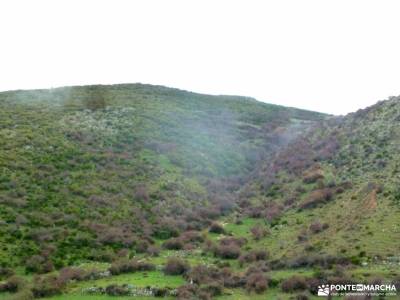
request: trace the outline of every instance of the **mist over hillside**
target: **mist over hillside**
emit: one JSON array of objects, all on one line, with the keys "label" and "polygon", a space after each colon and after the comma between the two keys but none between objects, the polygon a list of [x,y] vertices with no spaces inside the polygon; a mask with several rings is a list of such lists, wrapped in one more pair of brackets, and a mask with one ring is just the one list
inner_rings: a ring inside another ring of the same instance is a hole
[{"label": "mist over hillside", "polygon": [[[268,217],[268,206],[280,207],[270,218],[282,225],[265,244],[274,245],[273,240],[281,240],[285,235],[286,241],[274,246],[281,251],[277,257],[286,257],[311,256],[315,254],[345,255],[358,263],[370,263],[376,260],[384,260],[390,257],[396,257],[399,250],[398,240],[400,236],[398,224],[400,210],[399,203],[399,179],[398,170],[400,158],[398,154],[400,127],[400,98],[393,96],[390,100],[380,102],[375,105],[343,117],[332,118],[317,125],[278,153],[275,159],[268,161],[260,167],[257,175],[242,192],[242,207],[250,214],[257,214],[264,209]],[[320,227],[315,234],[312,227]]]},{"label": "mist over hillside", "polygon": [[399,164],[400,98],[393,98],[344,117],[335,117],[309,111],[263,103],[248,97],[206,95],[159,86],[136,84],[67,87],[45,90],[0,92],[0,281],[0,299],[26,299],[64,295],[62,299],[90,299],[98,294],[106,297],[155,296],[184,299],[288,299],[296,294],[313,299],[318,284],[329,281],[346,282],[380,280],[386,282],[396,282],[400,232],[398,226],[400,197],[398,171]]},{"label": "mist over hillside", "polygon": [[[66,238],[72,241],[63,245],[71,255],[93,256],[93,242],[107,245],[102,251],[109,251],[108,247],[134,246],[139,236],[151,238],[156,223],[162,223],[161,219],[149,220],[150,215],[168,216],[172,212],[185,215],[190,207],[200,207],[219,215],[224,205],[230,210],[234,205],[234,197],[223,194],[227,188],[236,190],[259,160],[267,157],[289,141],[311,122],[321,119],[324,115],[261,103],[249,98],[229,96],[209,96],[156,86],[136,84],[131,85],[72,87],[44,90],[6,92],[0,94],[1,112],[2,168],[1,191],[4,238],[12,230],[17,230],[19,238],[7,243],[2,256],[4,262],[10,263],[9,253],[16,253],[13,259],[25,261],[30,255],[38,254],[46,244],[58,244]],[[87,251],[74,245],[74,239],[89,239]],[[55,264],[64,265],[64,250],[58,248],[52,255],[62,260]],[[200,224],[183,224],[182,228],[191,227],[199,228]],[[68,229],[61,237],[59,227]],[[188,218],[194,223],[197,218]]]}]

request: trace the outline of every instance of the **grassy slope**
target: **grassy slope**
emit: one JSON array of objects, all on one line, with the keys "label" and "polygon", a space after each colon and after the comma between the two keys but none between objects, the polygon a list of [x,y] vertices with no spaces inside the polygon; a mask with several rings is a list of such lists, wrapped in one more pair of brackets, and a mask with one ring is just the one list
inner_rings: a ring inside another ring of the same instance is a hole
[{"label": "grassy slope", "polygon": [[[128,249],[130,255],[137,255],[137,247],[146,240],[159,244],[160,240],[154,236],[158,231],[157,222],[169,216],[185,224],[179,224],[181,230],[190,227],[201,228],[203,220],[194,220],[191,213],[201,208],[221,213],[233,206],[236,192],[260,159],[267,159],[312,123],[325,117],[313,112],[262,103],[250,98],[231,96],[210,96],[157,86],[136,84],[128,85],[76,87],[45,90],[0,92],[0,264],[14,268],[21,274],[19,266],[26,266],[26,261],[38,254],[57,268],[68,265],[76,265],[89,260],[113,260],[120,248]],[[190,262],[199,263],[213,258],[202,258],[194,254],[188,257]],[[167,251],[153,262],[162,265],[171,253]]]},{"label": "grassy slope", "polygon": [[[285,205],[285,211],[273,229],[271,235],[262,242],[272,250],[276,258],[289,258],[304,255],[322,254],[343,255],[351,257],[357,257],[362,261],[371,263],[376,260],[382,262],[393,258],[398,260],[400,232],[398,221],[400,217],[398,168],[400,163],[399,148],[400,125],[399,127],[400,103],[397,97],[340,119],[332,120],[320,125],[303,138],[301,142],[294,142],[286,152],[280,154],[277,165],[283,162],[288,162],[286,166],[278,168],[278,175],[274,176],[274,184],[266,188],[263,181],[268,175],[268,166],[259,172],[259,179],[252,183],[250,190],[259,192],[254,195],[254,202],[273,201],[283,204],[289,198],[294,199],[294,203]],[[309,198],[314,190],[328,187],[333,193],[332,199],[313,208],[301,209],[301,205]],[[302,180],[311,169],[317,169],[324,177],[313,183],[306,183]],[[329,228],[320,233],[310,234],[309,225],[316,221],[329,224]],[[293,162],[293,158],[307,163],[295,173],[289,168],[299,162]],[[346,182],[352,184],[339,194],[335,190]],[[301,147],[308,149],[307,156],[296,155]],[[297,237],[303,233],[307,236],[308,242],[299,242]]]},{"label": "grassy slope", "polygon": [[[66,264],[78,264],[93,245],[83,247],[73,242],[77,239],[81,244],[83,227],[73,219],[66,223],[55,221],[52,213],[57,210],[80,219],[94,217],[106,224],[132,217],[130,208],[135,207],[142,214],[161,200],[166,203],[164,212],[168,212],[168,206],[178,202],[185,206],[195,206],[198,201],[211,206],[209,179],[216,181],[235,175],[248,176],[260,157],[266,159],[287,142],[288,135],[294,135],[310,121],[319,119],[321,115],[257,103],[250,99],[230,97],[212,97],[163,88],[138,85],[96,87],[107,90],[106,110],[81,110],[89,105],[87,95],[97,95],[83,88],[3,94],[2,149],[0,160],[3,168],[0,193],[2,219],[2,257],[8,261],[12,250],[22,257],[39,250],[47,241],[35,241],[27,227],[68,229],[68,238],[57,244],[63,237],[55,234],[50,242],[65,251],[58,254]],[[400,251],[397,241],[400,236],[397,223],[399,215],[397,169],[399,159],[397,155],[399,130],[396,122],[400,112],[399,100],[393,100],[338,120],[332,120],[307,133],[306,164],[294,173],[291,163],[279,164],[288,157],[295,157],[301,150],[298,141],[276,156],[273,173],[269,163],[262,167],[249,186],[240,192],[255,205],[272,202],[283,203],[291,196],[295,202],[285,206],[283,214],[274,221],[239,216],[242,222],[237,223],[238,215],[223,216],[221,220],[226,231],[235,237],[246,237],[249,241],[243,249],[268,249],[272,259],[288,260],[303,255],[329,254],[350,257],[369,264],[347,270],[352,279],[362,282],[378,277],[390,280],[398,274],[397,263],[386,260]],[[181,276],[165,276],[159,270],[147,274],[139,273],[114,276],[109,278],[70,284],[64,296],[55,296],[50,299],[112,299],[112,297],[80,295],[83,287],[105,286],[109,283],[175,287],[185,282]],[[182,256],[192,265],[229,263],[233,271],[244,272],[248,266],[240,266],[237,261],[218,259],[198,251],[175,251],[163,250],[159,257],[149,259],[161,269],[169,256]],[[300,205],[308,199],[313,190],[323,187],[336,188],[350,180],[352,185],[326,203],[322,203],[313,208],[299,209]],[[215,299],[288,299],[294,295],[282,293],[279,288],[271,288],[263,295],[249,294],[239,289],[225,289],[225,294]],[[282,269],[269,272],[268,276],[279,282],[293,275],[313,276],[315,269]],[[304,173],[317,162],[324,177],[314,183],[303,183]],[[250,229],[256,225],[266,228],[270,234],[258,241],[251,238]],[[330,228],[316,234],[309,232],[309,225],[317,220],[328,223]],[[146,183],[150,200],[138,199],[134,192],[139,183]],[[102,206],[90,206],[84,201],[95,195],[110,199]],[[156,215],[147,214],[147,219],[130,228],[133,232],[151,221]],[[222,236],[204,231],[204,236],[217,242]],[[120,246],[102,244],[101,249],[117,250]],[[145,258],[131,246],[129,251],[138,258]],[[307,242],[298,242],[298,236],[306,232]],[[288,129],[277,138],[274,134],[282,128]],[[46,214],[52,217],[44,223],[38,223]],[[370,193],[378,190],[375,204]],[[88,231],[88,242],[97,237]],[[275,174],[273,184],[269,183],[271,174]],[[9,295],[0,293],[0,298],[8,299]],[[154,238],[155,245],[163,241]],[[25,214],[29,207],[34,213]]]},{"label": "grassy slope", "polygon": [[[87,228],[92,219],[101,224],[115,224],[115,231],[120,234],[118,227],[125,226],[130,232],[109,246],[118,248],[141,235],[142,228],[151,226],[154,213],[150,209],[154,206],[164,215],[168,214],[170,206],[179,206],[208,205],[207,180],[246,175],[253,168],[256,159],[272,153],[278,146],[268,141],[280,127],[301,128],[301,123],[322,118],[319,114],[261,103],[249,98],[228,96],[209,96],[161,87],[136,84],[129,85],[78,87],[49,90],[7,92],[0,94],[0,204],[1,239],[0,261],[9,263],[11,252],[16,260],[38,253],[44,244],[53,243],[58,245],[54,260],[59,264],[74,262],[80,258],[85,258],[93,246],[93,231]],[[137,189],[145,189],[144,194],[135,196]],[[67,261],[62,263],[61,258],[67,257]]]}]

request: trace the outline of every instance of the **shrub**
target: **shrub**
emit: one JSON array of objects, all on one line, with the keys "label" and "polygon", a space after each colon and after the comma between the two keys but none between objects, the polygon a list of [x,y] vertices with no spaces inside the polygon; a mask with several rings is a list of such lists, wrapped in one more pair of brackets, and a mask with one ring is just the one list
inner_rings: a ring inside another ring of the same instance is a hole
[{"label": "shrub", "polygon": [[257,241],[263,238],[267,235],[267,230],[261,226],[260,225],[256,225],[251,228],[250,231],[254,239],[255,240]]},{"label": "shrub", "polygon": [[190,269],[190,271],[185,274],[185,280],[189,281],[199,285],[204,284],[209,284],[217,282],[223,282],[225,278],[231,276],[231,272],[227,267],[219,268],[203,265],[199,265]]},{"label": "shrub", "polygon": [[179,231],[177,223],[175,220],[168,218],[164,218],[159,221],[159,223],[154,226],[153,231],[153,236],[160,239],[168,239],[173,237],[177,237],[179,235]]},{"label": "shrub", "polygon": [[35,298],[40,298],[53,296],[61,293],[64,286],[63,283],[58,280],[57,276],[53,275],[49,276],[35,276],[33,281],[33,285],[32,292]]},{"label": "shrub", "polygon": [[110,267],[109,270],[112,275],[116,275],[124,273],[130,273],[142,271],[150,271],[155,270],[155,266],[152,264],[147,262],[143,262],[135,260],[129,260],[123,259],[113,263]]},{"label": "shrub", "polygon": [[246,276],[247,276],[253,273],[264,273],[270,271],[270,269],[269,264],[268,264],[265,262],[259,262],[249,267],[246,272]]},{"label": "shrub", "polygon": [[[313,294],[317,294],[318,290],[318,287],[322,284],[327,281],[327,276],[326,278],[324,274],[320,274],[320,276],[317,275],[319,274],[315,274],[313,278],[308,278],[307,280],[308,290]],[[321,279],[320,277],[321,275]]]},{"label": "shrub", "polygon": [[306,230],[301,230],[297,237],[297,238],[299,242],[304,242],[308,241],[308,236]]},{"label": "shrub", "polygon": [[62,282],[65,283],[67,283],[72,280],[80,281],[85,279],[86,273],[84,270],[78,268],[72,267],[66,267],[60,270],[58,279]]},{"label": "shrub", "polygon": [[168,288],[154,288],[152,289],[153,291],[154,297],[161,297],[163,298],[168,296],[170,292],[170,289]]},{"label": "shrub", "polygon": [[220,240],[220,245],[228,246],[229,245],[235,246],[239,247],[239,248],[243,246],[247,243],[247,239],[242,237],[240,238],[228,237],[230,238],[225,238]]},{"label": "shrub", "polygon": [[105,289],[106,294],[110,296],[125,296],[129,295],[130,291],[129,290],[126,286],[122,285],[112,284],[110,285],[108,285]]},{"label": "shrub", "polygon": [[160,248],[156,246],[149,246],[147,249],[146,253],[151,256],[155,257],[159,256],[160,252]]},{"label": "shrub", "polygon": [[219,215],[220,217],[220,211],[219,213],[218,208],[202,208],[204,207],[200,208],[199,207],[198,212],[199,216],[204,219],[211,219],[209,220],[216,219]]},{"label": "shrub", "polygon": [[267,288],[268,286],[268,280],[264,274],[260,273],[253,273],[248,276],[246,280],[246,290],[249,292],[263,293]]},{"label": "shrub", "polygon": [[32,255],[25,263],[26,271],[29,272],[37,273],[41,274],[42,273],[47,273],[53,271],[54,269],[53,262],[49,261],[47,257],[39,255]]},{"label": "shrub", "polygon": [[7,278],[12,276],[13,274],[14,276],[14,271],[12,269],[4,267],[0,267],[0,281],[3,278]]},{"label": "shrub", "polygon": [[198,290],[196,294],[196,298],[193,299],[206,300],[211,300],[212,298],[212,297],[211,293],[204,288],[202,288]]},{"label": "shrub", "polygon": [[222,197],[220,198],[216,198],[215,200],[217,209],[218,209],[221,215],[226,215],[232,211],[235,207],[235,201],[229,198]]},{"label": "shrub", "polygon": [[232,275],[231,276],[224,279],[224,286],[228,287],[229,288],[237,288],[244,287],[246,284],[246,279],[236,274]]},{"label": "shrub", "polygon": [[340,194],[344,192],[344,188],[342,187],[338,187],[335,192],[336,194]]},{"label": "shrub", "polygon": [[291,207],[297,200],[298,199],[294,196],[290,196],[292,197],[287,197],[289,198],[285,199],[284,203],[285,207]]},{"label": "shrub", "polygon": [[324,179],[324,177],[320,169],[315,170],[309,171],[304,173],[303,178],[303,182],[307,184],[314,183],[321,179]]},{"label": "shrub", "polygon": [[0,283],[0,292],[7,292],[14,293],[21,289],[23,287],[25,283],[23,279],[17,276],[11,276],[6,282],[2,283]]},{"label": "shrub", "polygon": [[284,208],[282,205],[275,202],[269,202],[264,212],[264,215],[267,221],[271,223],[274,222],[276,222],[281,216]]},{"label": "shrub", "polygon": [[97,241],[104,245],[109,245],[115,247],[126,247],[128,248],[134,245],[135,241],[135,237],[130,230],[126,230],[123,226],[119,227],[113,226],[115,227],[107,227],[103,226],[96,232],[97,236]]},{"label": "shrub", "polygon": [[179,238],[171,238],[163,243],[163,248],[170,250],[179,250],[183,249],[184,245],[182,240]]},{"label": "shrub", "polygon": [[246,212],[247,210],[247,215],[252,218],[261,218],[262,216],[263,207],[259,207],[249,206],[251,207],[247,207]]},{"label": "shrub", "polygon": [[143,253],[147,252],[148,246],[149,248],[149,243],[146,241],[140,240],[135,247],[135,251],[138,253]]},{"label": "shrub", "polygon": [[306,290],[308,286],[305,278],[296,275],[289,278],[288,278],[281,283],[281,288],[283,292],[287,292],[287,293],[296,291],[301,290]]},{"label": "shrub", "polygon": [[182,275],[186,273],[189,269],[189,265],[184,261],[178,258],[170,258],[167,262],[163,270],[166,275]]},{"label": "shrub", "polygon": [[202,289],[208,293],[212,296],[218,296],[222,295],[223,291],[223,287],[217,282],[213,282],[203,287]]},{"label": "shrub", "polygon": [[197,287],[194,285],[182,285],[184,286],[180,286],[177,290],[177,299],[180,300],[184,300],[193,299],[197,292]]},{"label": "shrub", "polygon": [[257,261],[262,260],[266,260],[269,255],[267,251],[265,250],[255,250],[251,251],[255,256]]},{"label": "shrub", "polygon": [[194,231],[187,231],[183,233],[182,233],[180,237],[180,239],[184,242],[182,243],[187,243],[191,242],[196,243],[201,243],[204,241],[204,237],[202,236],[200,232]]},{"label": "shrub", "polygon": [[303,201],[300,205],[300,208],[303,209],[312,208],[318,205],[319,204],[324,203],[332,199],[332,193],[331,189],[327,188],[323,188],[325,189],[319,189],[312,192],[307,199]]},{"label": "shrub", "polygon": [[129,256],[129,249],[128,249],[125,248],[121,249],[116,253],[117,257],[121,258],[125,258]]},{"label": "shrub", "polygon": [[134,198],[136,201],[140,201],[145,202],[149,201],[150,198],[146,186],[142,185],[138,185],[140,186],[136,187],[134,194]]},{"label": "shrub", "polygon": [[257,261],[264,260],[268,257],[268,253],[264,250],[252,250],[240,256],[239,259],[240,264],[242,265],[245,263],[249,263]]},{"label": "shrub", "polygon": [[196,249],[197,245],[193,243],[188,243],[184,245],[184,250],[190,251]]},{"label": "shrub", "polygon": [[218,256],[225,259],[237,259],[240,255],[240,249],[237,245],[233,244],[229,245],[221,245],[216,248],[214,252],[214,255]]},{"label": "shrub", "polygon": [[224,226],[222,226],[218,223],[216,222],[214,222],[210,225],[209,232],[218,234],[222,234],[226,232],[225,231],[223,227]]},{"label": "shrub", "polygon": [[211,300],[213,296],[217,296],[222,294],[222,286],[221,286],[217,283],[213,284],[212,284],[204,286],[200,288],[199,286],[195,285],[185,285],[178,288],[177,293],[177,299],[182,300],[196,299],[199,300]]},{"label": "shrub", "polygon": [[96,261],[103,262],[111,262],[115,259],[115,255],[113,251],[109,250],[97,249],[92,249],[90,253],[89,254],[89,259]]},{"label": "shrub", "polygon": [[30,289],[26,288],[21,291],[17,293],[12,296],[11,300],[32,300],[34,299],[34,295]]},{"label": "shrub", "polygon": [[323,224],[318,221],[315,222],[314,222],[309,226],[309,230],[314,234],[320,233],[328,228],[329,228],[329,224],[325,223]]}]

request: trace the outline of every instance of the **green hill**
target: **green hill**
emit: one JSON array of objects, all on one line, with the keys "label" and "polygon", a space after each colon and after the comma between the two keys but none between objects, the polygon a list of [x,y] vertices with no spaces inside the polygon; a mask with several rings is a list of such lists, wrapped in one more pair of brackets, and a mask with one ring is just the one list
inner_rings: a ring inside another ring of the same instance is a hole
[{"label": "green hill", "polygon": [[257,178],[242,191],[241,200],[244,204],[250,201],[246,195],[251,195],[252,208],[242,205],[246,214],[254,214],[261,211],[261,216],[267,217],[274,226],[274,233],[264,243],[275,249],[276,258],[282,260],[297,257],[329,254],[350,257],[355,262],[373,263],[375,261],[398,260],[400,232],[398,221],[400,217],[400,202],[398,169],[400,163],[399,148],[400,126],[400,98],[393,98],[341,118],[333,118],[321,123],[280,152],[273,162],[268,162],[260,168]]},{"label": "green hill", "polygon": [[[85,259],[96,259],[104,255],[112,255],[122,248],[135,249],[157,237],[166,237],[189,228],[200,229],[212,218],[229,211],[234,205],[234,199],[225,192],[237,189],[259,160],[269,156],[311,122],[321,119],[323,115],[311,112],[262,103],[250,98],[231,96],[209,96],[164,87],[138,84],[70,87],[47,90],[0,92],[0,237],[0,260],[2,264],[14,266],[23,264],[31,257],[53,249],[45,261],[57,268]],[[198,207],[208,217],[191,215]],[[179,215],[180,219],[167,219]]]},{"label": "green hill", "polygon": [[399,178],[400,98],[393,98],[344,117],[334,117],[313,112],[263,103],[247,97],[204,95],[165,87],[138,84],[68,87],[48,90],[14,91],[0,93],[0,299],[29,299],[46,297],[52,299],[152,299],[156,297],[188,299],[316,299],[318,284],[375,283],[395,284],[400,289],[400,275],[398,271],[400,199]]}]

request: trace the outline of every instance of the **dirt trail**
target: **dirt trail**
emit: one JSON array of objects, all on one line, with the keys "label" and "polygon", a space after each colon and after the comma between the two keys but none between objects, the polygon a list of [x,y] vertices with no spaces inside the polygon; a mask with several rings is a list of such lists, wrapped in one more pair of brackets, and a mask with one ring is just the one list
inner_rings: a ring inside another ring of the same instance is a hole
[{"label": "dirt trail", "polygon": [[369,193],[365,199],[364,208],[366,208],[368,210],[375,210],[377,207],[377,192],[375,188],[371,193]]}]

